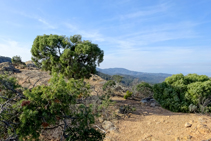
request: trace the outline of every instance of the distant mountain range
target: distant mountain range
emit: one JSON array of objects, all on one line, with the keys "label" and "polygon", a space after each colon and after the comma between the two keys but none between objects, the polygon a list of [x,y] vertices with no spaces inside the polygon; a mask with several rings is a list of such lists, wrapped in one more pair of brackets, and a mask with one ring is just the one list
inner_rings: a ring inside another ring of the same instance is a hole
[{"label": "distant mountain range", "polygon": [[120,75],[127,78],[133,79],[138,78],[140,82],[141,81],[147,82],[152,84],[159,83],[163,82],[165,79],[166,78],[172,75],[173,74],[159,73],[151,73],[141,72],[131,71],[124,68],[113,68],[103,69],[97,68],[96,70],[102,73],[110,75]]}]

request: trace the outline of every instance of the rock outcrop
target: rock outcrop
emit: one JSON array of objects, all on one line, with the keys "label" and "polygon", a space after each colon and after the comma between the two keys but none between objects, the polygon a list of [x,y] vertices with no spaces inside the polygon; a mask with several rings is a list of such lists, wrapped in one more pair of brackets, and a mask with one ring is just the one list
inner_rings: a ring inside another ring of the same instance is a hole
[{"label": "rock outcrop", "polygon": [[11,58],[2,56],[0,56],[0,63],[6,62],[10,62],[11,64]]},{"label": "rock outcrop", "polygon": [[20,85],[25,88],[30,89],[36,86],[44,85],[48,85],[48,81],[51,77],[48,72],[46,72],[38,70],[21,70],[21,73],[17,73],[12,75],[11,76],[15,77]]},{"label": "rock outcrop", "polygon": [[4,74],[5,70],[9,75],[16,73],[20,73],[21,71],[20,70],[15,68],[12,64],[13,63],[7,62],[2,62],[4,63],[0,63],[0,74]]}]

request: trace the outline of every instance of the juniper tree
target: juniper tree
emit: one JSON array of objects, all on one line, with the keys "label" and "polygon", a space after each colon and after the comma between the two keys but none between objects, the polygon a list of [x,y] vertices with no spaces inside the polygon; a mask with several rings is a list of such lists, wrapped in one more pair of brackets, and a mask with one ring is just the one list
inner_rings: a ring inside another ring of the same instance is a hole
[{"label": "juniper tree", "polygon": [[17,56],[13,56],[11,60],[12,62],[12,63],[17,65],[18,64],[22,64],[23,63],[21,59],[21,57],[16,55]]},{"label": "juniper tree", "polygon": [[166,78],[164,82],[157,84],[156,83],[153,87],[153,96],[159,103],[162,107],[172,111],[175,112],[211,112],[211,92],[210,94],[211,88],[211,81],[209,77],[205,75],[189,74],[185,76],[182,74],[175,74],[170,77]]},{"label": "juniper tree", "polygon": [[[95,120],[99,113],[98,112],[94,113],[92,105],[86,105],[82,103],[79,104],[77,100],[79,96],[85,97],[89,96],[89,91],[90,85],[86,84],[81,80],[70,79],[66,82],[63,75],[58,75],[54,72],[49,82],[49,86],[44,85],[35,87],[30,90],[28,89],[20,93],[16,88],[22,88],[18,84],[15,78],[10,78],[6,75],[0,75],[0,141],[3,140],[7,141],[11,140],[15,141],[24,140],[39,140],[40,135],[41,131],[47,130],[51,130],[58,127],[62,128],[63,138],[68,141],[70,140],[89,141],[103,140],[105,135],[98,130],[96,130],[94,126]],[[103,107],[97,107],[97,109]]]},{"label": "juniper tree", "polygon": [[34,41],[31,49],[32,57],[32,61],[40,68],[45,71],[50,71],[50,75],[53,72],[64,74],[65,77],[69,78],[73,78],[77,79],[82,78],[87,78],[91,77],[91,74],[95,74],[96,72],[96,66],[100,64],[103,60],[104,52],[99,48],[97,44],[94,44],[87,40],[82,41],[81,39],[81,35],[76,35],[70,37],[70,38],[63,36],[55,35],[49,34],[51,35],[45,35],[45,34],[42,36],[37,36]]}]

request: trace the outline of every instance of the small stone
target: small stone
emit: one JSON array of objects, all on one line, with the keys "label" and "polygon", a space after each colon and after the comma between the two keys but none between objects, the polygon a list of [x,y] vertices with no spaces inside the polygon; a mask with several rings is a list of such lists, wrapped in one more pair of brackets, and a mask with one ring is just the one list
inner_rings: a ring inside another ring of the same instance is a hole
[{"label": "small stone", "polygon": [[189,140],[193,137],[189,135],[187,137],[186,135],[183,139],[185,140]]},{"label": "small stone", "polygon": [[185,127],[188,128],[186,127],[191,127],[193,125],[187,122],[186,124],[185,122]]},{"label": "small stone", "polygon": [[98,118],[99,122],[103,122],[104,121],[102,117],[100,117]]},{"label": "small stone", "polygon": [[102,125],[102,127],[106,130],[111,129],[109,128],[114,127],[113,123],[112,123],[109,121],[104,121]]},{"label": "small stone", "polygon": [[187,139],[191,139],[192,137],[193,136],[189,135],[188,134]]},{"label": "small stone", "polygon": [[150,105],[151,107],[155,107],[155,103],[151,103]]}]

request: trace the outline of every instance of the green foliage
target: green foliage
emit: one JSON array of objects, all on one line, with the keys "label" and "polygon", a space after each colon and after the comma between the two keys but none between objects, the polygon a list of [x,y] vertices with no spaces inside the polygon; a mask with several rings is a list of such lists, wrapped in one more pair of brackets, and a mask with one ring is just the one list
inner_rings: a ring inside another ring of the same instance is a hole
[{"label": "green foliage", "polygon": [[103,116],[105,118],[103,119],[110,120],[111,120],[113,115],[112,116],[112,111],[110,110],[110,106],[114,105],[115,103],[116,102],[112,102],[110,98],[111,93],[107,92],[106,92],[99,98],[103,101],[101,102],[103,103],[98,106],[98,110],[99,116]]},{"label": "green foliage", "polygon": [[21,57],[16,55],[17,56],[13,56],[11,60],[13,64],[14,63],[15,64],[23,62],[21,61]]},{"label": "green foliage", "polygon": [[24,65],[26,64],[22,62],[21,57],[16,55],[17,56],[13,56],[11,60],[14,65],[22,65],[20,64]]},{"label": "green foliage", "polygon": [[[0,112],[0,125],[1,123],[0,137],[18,136],[19,140],[27,139],[28,138],[37,140],[42,130],[48,129],[49,126],[61,126],[58,120],[63,121],[64,129],[64,137],[68,140],[102,140],[105,135],[100,132],[92,127],[96,115],[98,114],[93,114],[92,106],[87,106],[83,104],[76,104],[78,96],[86,97],[89,96],[89,90],[90,86],[84,83],[82,79],[78,80],[71,79],[66,83],[64,79],[64,75],[58,75],[54,72],[53,75],[49,82],[49,86],[44,85],[35,87],[33,89],[24,91],[22,96],[18,98],[13,98],[8,106],[4,107],[3,112]],[[6,89],[9,91],[5,93],[7,100],[4,98],[0,97],[0,105],[8,101],[8,99],[16,95],[12,90],[11,94],[14,94],[10,96],[10,89],[18,87],[15,83],[16,82],[14,78],[10,78],[6,83],[10,83]],[[7,80],[6,76],[0,76],[0,82],[3,83],[3,79]],[[2,85],[0,88],[4,88]],[[2,122],[4,123],[2,127]]]},{"label": "green foliage", "polygon": [[103,86],[103,91],[107,90],[106,89],[106,88],[115,86],[116,85],[115,81],[111,80],[107,81]]},{"label": "green foliage", "polygon": [[135,86],[135,90],[139,93],[143,94],[144,96],[148,96],[148,97],[152,95],[153,89],[151,85],[149,83],[145,82],[141,82],[141,83]]},{"label": "green foliage", "polygon": [[[182,74],[175,74],[177,75],[173,75],[170,77],[166,78],[164,82],[159,84],[155,84],[153,88],[154,92],[154,97],[161,105],[163,107],[172,111],[177,112],[201,112],[203,111],[199,109],[202,109],[200,105],[204,105],[205,109],[209,109],[211,101],[211,80],[206,75],[189,74],[185,76]],[[199,99],[208,99],[206,103],[207,104],[201,104],[201,100]]]},{"label": "green foliage", "polygon": [[124,99],[128,99],[127,98],[132,96],[133,93],[129,91],[128,90],[124,96]]},{"label": "green foliage", "polygon": [[65,77],[70,78],[80,79],[81,78],[90,78],[91,74],[95,74],[96,72],[96,66],[100,64],[103,60],[104,53],[100,49],[97,44],[94,44],[87,40],[88,41],[81,41],[81,36],[79,35],[75,35],[68,38],[64,36],[52,35],[53,34],[49,35],[37,36],[34,41],[32,47],[31,51],[32,55],[32,60],[35,64],[37,66],[43,70],[52,72],[62,73]]},{"label": "green foliage", "polygon": [[[18,85],[17,80],[14,78],[13,77],[9,78],[8,75],[0,75],[0,114],[0,140],[3,139],[12,138],[16,138],[16,129],[18,126],[18,111],[17,113],[18,107],[13,106],[14,103],[21,98],[21,97],[20,93],[14,93],[16,92],[15,89],[20,88],[20,85]],[[13,123],[11,126],[10,123]]]}]

